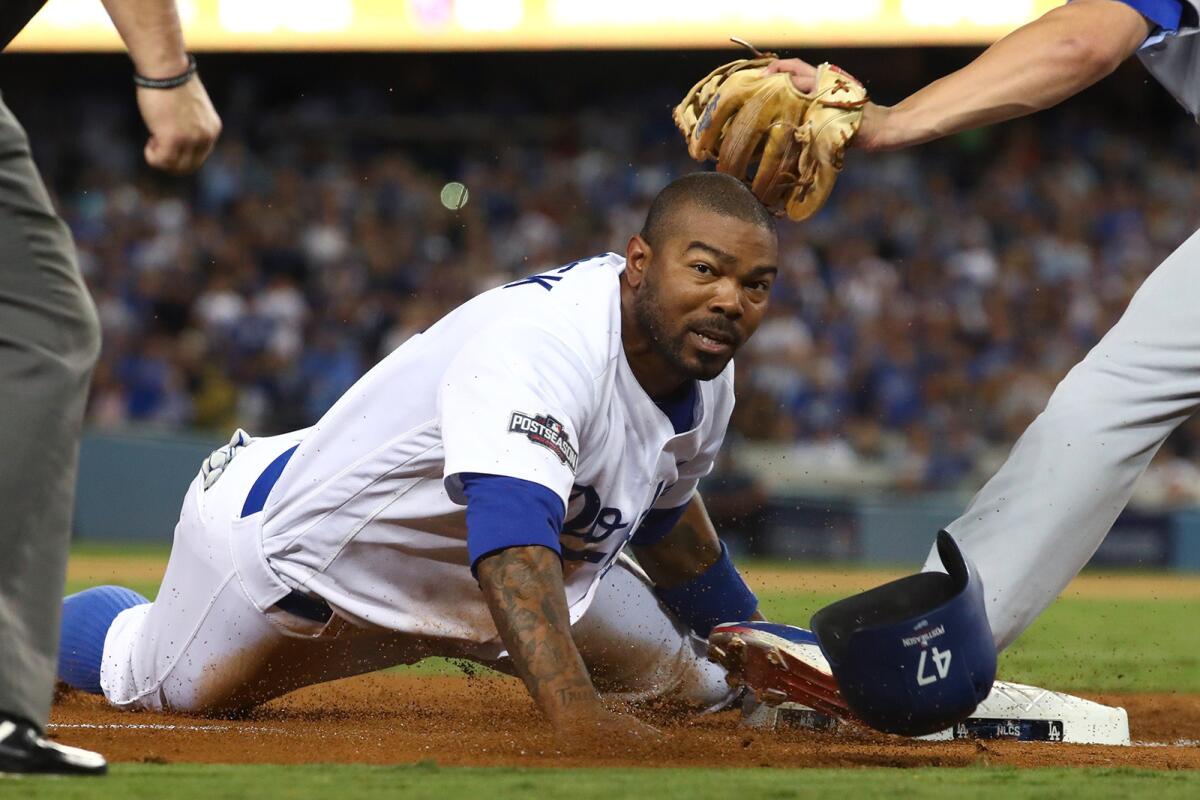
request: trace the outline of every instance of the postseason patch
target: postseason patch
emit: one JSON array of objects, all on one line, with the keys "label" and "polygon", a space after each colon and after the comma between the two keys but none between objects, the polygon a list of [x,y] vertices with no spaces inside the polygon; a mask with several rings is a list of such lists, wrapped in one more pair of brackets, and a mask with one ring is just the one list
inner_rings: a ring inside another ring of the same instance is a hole
[{"label": "postseason patch", "polygon": [[574,472],[577,466],[578,452],[570,442],[568,433],[564,429],[561,422],[548,415],[530,415],[520,412],[513,412],[508,429],[510,433],[524,434],[529,441],[547,448]]}]

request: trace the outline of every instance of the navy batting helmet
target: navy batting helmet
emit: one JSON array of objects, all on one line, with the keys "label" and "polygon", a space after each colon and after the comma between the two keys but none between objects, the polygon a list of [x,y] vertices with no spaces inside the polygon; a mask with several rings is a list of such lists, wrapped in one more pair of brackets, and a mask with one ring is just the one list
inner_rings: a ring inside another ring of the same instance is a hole
[{"label": "navy batting helmet", "polygon": [[948,533],[938,533],[937,550],[947,572],[921,573],[903,578],[829,605],[813,616],[811,626],[839,684],[840,692],[851,709],[865,722],[882,731],[911,736],[924,735],[948,728],[969,716],[990,691],[996,675],[997,653],[986,615],[981,578]]}]

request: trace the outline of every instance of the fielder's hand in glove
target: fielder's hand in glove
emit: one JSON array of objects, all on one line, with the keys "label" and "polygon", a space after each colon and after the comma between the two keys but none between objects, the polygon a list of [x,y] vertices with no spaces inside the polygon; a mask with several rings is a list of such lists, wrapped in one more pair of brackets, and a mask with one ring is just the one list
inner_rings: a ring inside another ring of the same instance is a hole
[{"label": "fielder's hand in glove", "polygon": [[866,90],[856,79],[827,62],[814,68],[797,60],[781,61],[773,54],[754,51],[754,58],[736,60],[717,68],[693,87],[673,112],[674,120],[685,137],[690,155],[700,161],[717,159],[717,170],[746,180],[755,195],[772,211],[798,221],[807,218],[823,206],[841,169],[845,150],[857,131],[868,99]]},{"label": "fielder's hand in glove", "polygon": [[[850,143],[856,149],[871,151],[898,149],[900,145],[886,143],[881,135],[886,126],[891,112],[891,108],[869,101],[863,106],[861,119],[857,131]],[[811,92],[816,84],[817,67],[797,58],[778,59],[767,66],[766,74],[785,74],[790,76],[794,87],[799,91],[805,93]]]}]

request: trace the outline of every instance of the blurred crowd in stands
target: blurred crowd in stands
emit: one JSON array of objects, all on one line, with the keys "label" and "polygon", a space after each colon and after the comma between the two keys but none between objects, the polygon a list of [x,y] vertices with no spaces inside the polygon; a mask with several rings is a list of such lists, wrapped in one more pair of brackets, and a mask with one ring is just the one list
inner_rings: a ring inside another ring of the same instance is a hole
[{"label": "blurred crowd in stands", "polygon": [[[518,276],[623,246],[640,226],[650,198],[670,179],[693,169],[655,93],[647,98],[619,109],[583,104],[572,115],[448,109],[432,117],[335,96],[307,96],[256,117],[253,96],[225,104],[226,133],[199,177],[183,182],[156,181],[137,165],[139,131],[122,119],[93,115],[87,129],[38,130],[35,142],[56,200],[75,234],[84,273],[103,320],[104,346],[90,401],[87,423],[95,428],[146,425],[227,433],[236,425],[263,434],[310,425],[372,364],[469,296]],[[897,154],[853,154],[828,208],[807,224],[780,223],[782,269],[767,318],[738,361],[738,402],[732,437],[771,456],[781,485],[842,488],[864,483],[904,490],[958,489],[979,484],[1045,403],[1057,381],[1113,323],[1148,272],[1200,225],[1199,138],[1181,111],[1174,132],[1113,131],[1103,116],[1059,114]],[[1200,426],[1184,425],[1154,467],[1160,477],[1145,489],[1157,503],[1200,498],[1200,475],[1194,466]],[[469,202],[458,212],[442,207],[438,192],[451,179],[469,187]],[[446,133],[482,126],[487,138]]]}]

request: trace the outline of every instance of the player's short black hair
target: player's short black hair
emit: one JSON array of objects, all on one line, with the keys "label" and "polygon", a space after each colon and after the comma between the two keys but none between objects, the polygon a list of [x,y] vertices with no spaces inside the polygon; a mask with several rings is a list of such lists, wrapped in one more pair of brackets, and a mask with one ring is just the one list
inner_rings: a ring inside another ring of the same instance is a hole
[{"label": "player's short black hair", "polygon": [[743,182],[729,175],[715,172],[695,172],[680,177],[663,188],[652,202],[640,235],[653,249],[668,235],[670,220],[676,210],[690,204],[757,225],[775,234],[775,219]]}]

